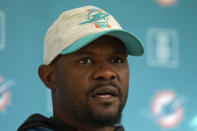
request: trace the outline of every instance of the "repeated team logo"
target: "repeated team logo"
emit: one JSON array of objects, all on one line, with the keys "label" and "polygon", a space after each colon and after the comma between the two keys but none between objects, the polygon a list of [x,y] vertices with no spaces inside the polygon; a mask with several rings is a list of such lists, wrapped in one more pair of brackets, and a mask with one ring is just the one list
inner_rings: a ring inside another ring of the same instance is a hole
[{"label": "repeated team logo", "polygon": [[4,112],[7,106],[9,105],[10,101],[10,89],[13,85],[14,87],[14,81],[9,80],[5,80],[0,74],[0,112]]},{"label": "repeated team logo", "polygon": [[158,3],[163,6],[170,6],[174,5],[179,1],[177,0],[157,0]]},{"label": "repeated team logo", "polygon": [[104,27],[105,28],[111,28],[110,24],[108,22],[109,19],[108,18],[109,14],[105,13],[100,9],[89,9],[87,10],[88,14],[88,20],[81,23],[79,24],[94,23],[95,27],[98,28]]},{"label": "repeated team logo", "polygon": [[183,118],[184,112],[184,106],[183,108],[184,99],[177,96],[174,92],[169,90],[164,90],[166,91],[161,91],[157,93],[153,99],[152,104],[152,113],[157,122],[161,127],[165,129],[169,129],[177,127],[179,123],[180,123]]},{"label": "repeated team logo", "polygon": [[0,11],[0,50],[3,50],[5,47],[5,16],[4,12]]},{"label": "repeated team logo", "polygon": [[157,67],[172,68],[176,68],[179,64],[179,50],[178,35],[177,31],[172,29],[160,28],[149,28],[147,31],[147,61],[150,66]]}]

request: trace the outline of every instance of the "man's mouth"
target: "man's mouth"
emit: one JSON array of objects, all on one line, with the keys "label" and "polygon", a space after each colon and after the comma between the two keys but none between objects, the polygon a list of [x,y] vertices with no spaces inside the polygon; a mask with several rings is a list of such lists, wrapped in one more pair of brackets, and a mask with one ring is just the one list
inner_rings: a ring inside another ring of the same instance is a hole
[{"label": "man's mouth", "polygon": [[95,90],[95,91],[92,96],[94,97],[99,96],[114,96],[114,97],[118,96],[119,92],[118,94],[117,88],[116,90],[114,87],[102,87],[102,88]]},{"label": "man's mouth", "polygon": [[101,102],[111,102],[115,100],[117,98],[119,98],[120,94],[118,90],[119,89],[114,88],[116,87],[110,86],[104,86],[102,87],[97,89],[92,93],[92,97]]}]

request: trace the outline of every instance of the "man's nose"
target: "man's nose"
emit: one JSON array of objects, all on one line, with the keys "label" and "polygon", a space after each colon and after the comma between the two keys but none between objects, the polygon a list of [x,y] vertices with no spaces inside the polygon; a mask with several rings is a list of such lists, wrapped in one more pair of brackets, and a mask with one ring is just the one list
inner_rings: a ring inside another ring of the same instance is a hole
[{"label": "man's nose", "polygon": [[111,81],[115,79],[117,79],[118,75],[117,77],[117,72],[115,70],[112,66],[111,64],[111,66],[108,64],[102,64],[98,67],[97,68],[93,74],[93,78],[94,80],[107,81]]}]

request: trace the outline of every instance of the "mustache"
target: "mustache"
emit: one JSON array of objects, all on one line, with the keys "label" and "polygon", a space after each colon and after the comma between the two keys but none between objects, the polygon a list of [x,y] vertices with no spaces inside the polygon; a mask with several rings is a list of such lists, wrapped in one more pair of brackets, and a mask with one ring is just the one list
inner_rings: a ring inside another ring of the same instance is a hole
[{"label": "mustache", "polygon": [[100,88],[103,88],[105,86],[112,86],[112,87],[117,89],[120,99],[122,96],[122,92],[120,88],[120,86],[119,86],[113,82],[101,82],[99,83],[98,83],[88,90],[86,94],[86,97],[91,96],[92,93],[96,90]]}]

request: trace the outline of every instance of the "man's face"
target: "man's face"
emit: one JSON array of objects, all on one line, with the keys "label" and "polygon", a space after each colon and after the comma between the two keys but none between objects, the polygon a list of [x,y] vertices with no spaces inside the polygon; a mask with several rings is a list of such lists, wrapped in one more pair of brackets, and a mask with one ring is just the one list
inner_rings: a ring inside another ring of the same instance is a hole
[{"label": "man's face", "polygon": [[73,117],[72,119],[82,122],[91,124],[95,126],[111,126],[118,123],[121,117],[121,113],[125,105],[128,93],[129,75],[129,70],[127,58],[127,51],[124,45],[121,41],[116,38],[108,36],[103,36],[90,44],[83,48],[78,51],[68,55],[63,55],[58,58],[55,67],[56,88],[55,91],[55,104],[59,113],[64,114],[64,113]]}]

